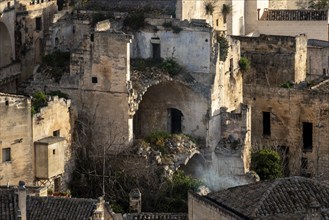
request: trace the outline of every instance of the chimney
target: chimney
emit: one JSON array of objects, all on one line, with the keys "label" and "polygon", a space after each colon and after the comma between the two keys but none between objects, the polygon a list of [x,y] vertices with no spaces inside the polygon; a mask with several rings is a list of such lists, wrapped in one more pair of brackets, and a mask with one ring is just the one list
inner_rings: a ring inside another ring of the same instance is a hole
[{"label": "chimney", "polygon": [[20,213],[20,219],[22,220],[26,220],[26,195],[25,182],[23,181],[19,181],[18,192],[18,202]]},{"label": "chimney", "polygon": [[131,212],[135,212],[140,213],[141,211],[141,193],[139,189],[137,188],[136,188],[132,190],[131,191],[129,194],[129,201],[130,205],[129,210]]},{"label": "chimney", "polygon": [[94,211],[92,220],[104,220],[105,216],[104,217],[105,202],[104,197],[99,197],[98,200],[96,207],[96,210]]}]

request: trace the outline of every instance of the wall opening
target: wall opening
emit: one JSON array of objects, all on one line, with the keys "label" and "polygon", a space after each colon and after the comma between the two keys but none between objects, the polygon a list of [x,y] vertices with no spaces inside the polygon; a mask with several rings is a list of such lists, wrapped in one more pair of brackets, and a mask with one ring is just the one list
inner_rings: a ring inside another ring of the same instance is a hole
[{"label": "wall opening", "polygon": [[57,0],[58,11],[59,11],[63,10],[64,4],[64,0]]},{"label": "wall opening", "polygon": [[161,58],[161,54],[160,39],[158,38],[153,38],[151,39],[152,47],[152,58],[156,60],[162,59]]},{"label": "wall opening", "polygon": [[41,17],[36,17],[35,21],[36,27],[36,31],[41,31],[42,29],[42,22]]},{"label": "wall opening", "polygon": [[60,192],[61,190],[61,177],[57,177],[59,178],[55,178],[54,181],[54,192]]},{"label": "wall opening", "polygon": [[308,122],[303,122],[303,150],[306,151],[312,151],[313,137],[313,124]]},{"label": "wall opening", "polygon": [[172,133],[182,133],[182,119],[183,115],[181,111],[177,109],[173,108],[169,108],[168,111],[168,124],[169,132]]},{"label": "wall opening", "polygon": [[279,146],[279,152],[282,159],[282,164],[283,172],[284,176],[288,176],[290,175],[289,164],[289,147],[283,146]]},{"label": "wall opening", "polygon": [[57,130],[53,131],[53,136],[56,137],[60,137],[60,130]]},{"label": "wall opening", "polygon": [[11,161],[11,148],[3,148],[2,151],[2,160],[3,162],[7,162]]},{"label": "wall opening", "polygon": [[263,135],[266,136],[270,136],[271,134],[271,125],[270,116],[270,112],[263,112]]}]

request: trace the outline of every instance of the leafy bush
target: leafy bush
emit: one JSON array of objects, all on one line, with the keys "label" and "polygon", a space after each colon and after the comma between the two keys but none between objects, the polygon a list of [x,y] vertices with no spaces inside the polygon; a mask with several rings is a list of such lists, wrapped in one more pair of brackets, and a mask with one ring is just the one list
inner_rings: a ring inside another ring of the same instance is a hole
[{"label": "leafy bush", "polygon": [[169,73],[169,75],[174,76],[178,74],[182,69],[182,67],[178,64],[174,58],[166,58],[162,63],[161,67],[162,67],[163,70]]},{"label": "leafy bush", "polygon": [[280,85],[281,88],[285,88],[289,89],[293,87],[294,85],[292,82],[288,81]]},{"label": "leafy bush", "polygon": [[173,26],[172,23],[173,22],[165,22],[161,25],[165,28],[171,28]]},{"label": "leafy bush", "polygon": [[271,180],[282,177],[283,175],[283,171],[281,165],[281,158],[278,152],[271,150],[267,149],[263,149],[256,152],[252,153],[251,158],[251,167],[259,176],[261,180]]},{"label": "leafy bush", "polygon": [[196,191],[203,183],[199,180],[195,179],[190,176],[185,175],[183,171],[178,171],[173,175],[172,180],[167,180],[166,186],[164,190],[160,195],[158,199],[155,211],[160,212],[187,212],[187,199],[188,191],[191,190]]},{"label": "leafy bush", "polygon": [[217,35],[217,42],[219,43],[220,57],[220,61],[225,61],[227,57],[228,53],[229,44],[227,40],[224,36]]},{"label": "leafy bush", "polygon": [[43,66],[47,66],[50,67],[50,71],[49,72],[52,78],[57,82],[59,82],[64,72],[68,72],[69,71],[70,59],[70,53],[68,52],[55,51],[54,53],[44,56],[42,60]]},{"label": "leafy bush", "polygon": [[33,95],[32,100],[32,105],[31,110],[32,114],[34,114],[40,112],[40,109],[43,107],[47,106],[47,98],[46,94],[40,91],[38,92],[37,92]]},{"label": "leafy bush", "polygon": [[240,69],[244,71],[248,71],[250,68],[250,60],[249,62],[248,58],[244,57],[240,57],[242,58],[239,60],[239,65]]}]

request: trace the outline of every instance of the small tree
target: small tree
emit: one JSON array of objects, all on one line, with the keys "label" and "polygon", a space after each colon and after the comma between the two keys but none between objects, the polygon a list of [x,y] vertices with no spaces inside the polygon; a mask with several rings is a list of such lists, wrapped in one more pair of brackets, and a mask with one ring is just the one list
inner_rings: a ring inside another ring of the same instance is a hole
[{"label": "small tree", "polygon": [[281,159],[280,155],[276,151],[268,149],[263,149],[252,153],[251,160],[251,168],[259,175],[261,180],[272,180],[278,178],[283,177],[283,173],[281,163]]},{"label": "small tree", "polygon": [[231,5],[225,4],[223,4],[222,11],[221,11],[223,15],[223,22],[226,23],[227,19],[227,15],[230,14],[232,9]]},{"label": "small tree", "polygon": [[241,57],[240,61],[239,59],[239,66],[242,71],[248,71],[250,68],[250,60],[249,62],[248,58],[244,57]]}]

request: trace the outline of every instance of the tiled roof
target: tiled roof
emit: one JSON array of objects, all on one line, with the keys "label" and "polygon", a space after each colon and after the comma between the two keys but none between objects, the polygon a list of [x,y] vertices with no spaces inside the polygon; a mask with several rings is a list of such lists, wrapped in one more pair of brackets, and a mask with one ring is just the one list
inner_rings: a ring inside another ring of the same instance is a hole
[{"label": "tiled roof", "polygon": [[45,197],[33,197],[27,196],[27,219],[34,220],[73,220],[80,219],[78,220],[90,219],[93,213],[93,211],[96,207],[97,200],[90,199],[70,198]]},{"label": "tiled roof", "polygon": [[322,212],[322,219],[327,219],[328,215],[327,211],[329,207],[329,188],[314,180],[302,177],[290,177],[286,178],[283,178],[272,181],[264,181],[246,185],[235,187],[209,194],[205,197],[220,206],[229,208],[234,212],[242,214],[251,218],[265,218],[271,216],[286,216],[286,217],[302,213],[306,213],[312,205],[316,204],[319,205]]},{"label": "tiled roof", "polygon": [[165,220],[187,220],[188,218],[186,213],[129,213],[125,214],[125,219],[130,220],[160,220],[158,219]]},{"label": "tiled roof", "polygon": [[17,195],[15,193],[14,189],[6,188],[0,188],[0,219],[9,220],[15,220],[17,219],[18,203]]}]

